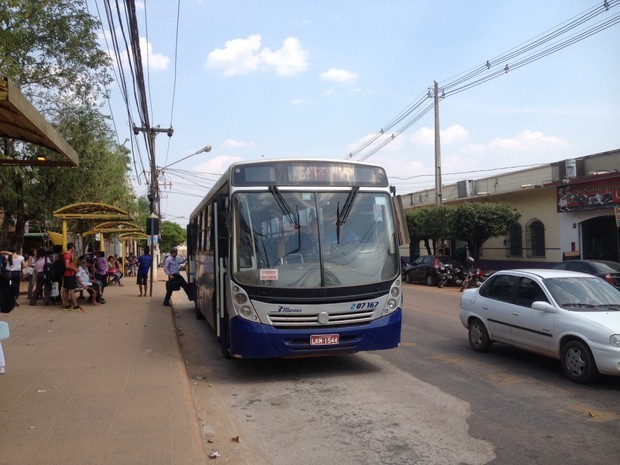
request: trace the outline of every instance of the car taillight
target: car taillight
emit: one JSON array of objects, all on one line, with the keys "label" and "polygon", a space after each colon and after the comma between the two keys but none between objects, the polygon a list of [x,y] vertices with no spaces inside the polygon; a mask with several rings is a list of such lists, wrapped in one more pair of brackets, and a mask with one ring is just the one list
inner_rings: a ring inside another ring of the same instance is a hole
[{"label": "car taillight", "polygon": [[433,267],[437,269],[441,268],[440,267],[439,261],[438,259],[434,259],[434,263]]},{"label": "car taillight", "polygon": [[604,277],[604,280],[613,285],[615,285],[614,279],[613,278],[610,274],[606,274]]}]

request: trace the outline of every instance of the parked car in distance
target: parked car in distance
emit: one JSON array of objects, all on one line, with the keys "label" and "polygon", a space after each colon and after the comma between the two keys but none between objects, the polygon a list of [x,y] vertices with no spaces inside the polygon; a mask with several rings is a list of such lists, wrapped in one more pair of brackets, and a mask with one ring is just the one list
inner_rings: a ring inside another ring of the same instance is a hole
[{"label": "parked car in distance", "polygon": [[612,261],[600,260],[593,260],[567,260],[556,264],[551,268],[556,269],[575,271],[586,273],[600,277],[620,290],[620,263]]},{"label": "parked car in distance", "polygon": [[467,289],[463,292],[460,303],[460,321],[468,329],[470,346],[477,352],[487,352],[495,341],[508,344],[518,348],[560,360],[565,375],[570,380],[579,383],[588,383],[594,381],[598,373],[620,376],[620,292],[602,279],[583,273],[560,270],[531,269],[498,271],[488,278],[479,288]]},{"label": "parked car in distance", "polygon": [[403,279],[408,283],[424,283],[430,286],[437,285],[439,278],[439,273],[444,271],[446,265],[462,269],[460,262],[455,258],[447,256],[429,255],[419,257],[406,267],[403,274]]}]

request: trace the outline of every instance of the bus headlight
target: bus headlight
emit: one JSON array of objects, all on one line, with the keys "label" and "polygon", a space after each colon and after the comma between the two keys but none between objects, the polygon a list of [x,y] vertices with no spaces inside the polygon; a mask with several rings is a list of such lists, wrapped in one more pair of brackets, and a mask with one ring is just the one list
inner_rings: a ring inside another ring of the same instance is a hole
[{"label": "bus headlight", "polygon": [[249,298],[243,289],[236,285],[233,285],[231,288],[234,307],[236,313],[243,318],[248,320],[255,321],[259,320],[258,316],[254,310],[252,305],[249,300]]},{"label": "bus headlight", "polygon": [[245,305],[240,308],[240,314],[244,317],[250,319],[253,313],[252,310],[249,306]]},{"label": "bus headlight", "polygon": [[238,292],[239,293],[234,294],[234,300],[237,305],[242,305],[246,303],[248,299],[246,294]]},{"label": "bus headlight", "polygon": [[389,297],[384,307],[383,314],[386,315],[394,311],[399,307],[401,300],[401,282],[398,278],[392,285],[389,292]]}]

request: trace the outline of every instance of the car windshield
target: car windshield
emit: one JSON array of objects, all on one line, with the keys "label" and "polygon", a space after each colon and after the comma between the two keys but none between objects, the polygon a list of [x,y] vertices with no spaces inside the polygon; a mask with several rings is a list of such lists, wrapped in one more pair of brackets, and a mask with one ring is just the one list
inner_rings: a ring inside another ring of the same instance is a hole
[{"label": "car windshield", "polygon": [[568,310],[575,311],[620,311],[620,292],[612,286],[599,278],[564,277],[562,278],[551,278],[545,279],[545,284],[554,299],[558,305]]}]

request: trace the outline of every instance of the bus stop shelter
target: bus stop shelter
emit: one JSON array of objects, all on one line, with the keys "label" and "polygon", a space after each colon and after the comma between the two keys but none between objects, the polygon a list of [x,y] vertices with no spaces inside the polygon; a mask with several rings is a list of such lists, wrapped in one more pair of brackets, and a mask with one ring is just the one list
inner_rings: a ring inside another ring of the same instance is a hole
[{"label": "bus stop shelter", "polygon": [[90,225],[88,229],[80,233],[83,238],[94,234],[100,234],[100,250],[105,250],[104,243],[104,235],[111,234],[143,233],[143,231],[133,220],[127,211],[118,207],[104,203],[86,202],[80,202],[74,204],[68,205],[53,212],[53,216],[61,220],[62,226],[63,250],[66,250],[69,224],[70,221],[79,222],[84,222]]},{"label": "bus stop shelter", "polygon": [[18,87],[12,83],[5,77],[0,77],[0,137],[19,140],[41,146],[50,150],[50,156],[38,156],[34,159],[20,160],[6,156],[0,158],[0,165],[45,166],[60,166],[75,167],[79,166],[79,157],[77,153],[62,136],[38,111],[24,96]]}]

